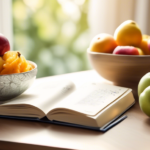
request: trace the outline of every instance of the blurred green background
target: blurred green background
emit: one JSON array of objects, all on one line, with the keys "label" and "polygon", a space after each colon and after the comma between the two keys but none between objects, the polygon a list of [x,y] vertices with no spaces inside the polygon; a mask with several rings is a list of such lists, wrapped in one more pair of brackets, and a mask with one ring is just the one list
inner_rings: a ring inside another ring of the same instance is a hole
[{"label": "blurred green background", "polygon": [[86,51],[89,45],[89,30],[87,18],[88,12],[88,0],[13,0],[13,20],[14,50],[19,51],[24,55],[26,59],[31,60],[37,63],[38,67],[38,72],[37,77],[49,76],[67,73],[81,71],[91,69],[87,58]]}]

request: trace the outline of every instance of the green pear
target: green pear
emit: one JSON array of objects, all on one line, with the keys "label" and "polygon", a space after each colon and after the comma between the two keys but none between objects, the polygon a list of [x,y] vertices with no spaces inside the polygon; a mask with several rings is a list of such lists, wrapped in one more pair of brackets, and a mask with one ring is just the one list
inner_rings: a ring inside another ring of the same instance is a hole
[{"label": "green pear", "polygon": [[139,104],[141,109],[146,115],[150,117],[150,86],[148,86],[140,95],[139,100]]},{"label": "green pear", "polygon": [[150,86],[150,72],[146,74],[140,79],[138,86],[138,95],[139,97],[141,93],[149,86]]}]

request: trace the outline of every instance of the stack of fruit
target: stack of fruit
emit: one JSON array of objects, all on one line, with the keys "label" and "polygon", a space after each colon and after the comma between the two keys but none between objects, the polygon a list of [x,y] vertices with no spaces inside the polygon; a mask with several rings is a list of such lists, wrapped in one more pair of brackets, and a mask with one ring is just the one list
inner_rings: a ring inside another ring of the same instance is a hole
[{"label": "stack of fruit", "polygon": [[9,42],[6,37],[4,37],[1,33],[0,36],[0,75],[8,74],[17,73],[25,72],[33,69],[34,67],[27,61],[26,60],[23,55],[20,54],[22,53],[15,51],[10,51],[10,46]]},{"label": "stack of fruit", "polygon": [[114,36],[104,33],[102,33],[94,37],[91,42],[89,47],[90,51],[103,53],[107,53],[125,55],[150,55],[150,36],[148,35],[142,35],[142,33],[137,23],[131,20],[128,20],[124,22],[115,30]]}]

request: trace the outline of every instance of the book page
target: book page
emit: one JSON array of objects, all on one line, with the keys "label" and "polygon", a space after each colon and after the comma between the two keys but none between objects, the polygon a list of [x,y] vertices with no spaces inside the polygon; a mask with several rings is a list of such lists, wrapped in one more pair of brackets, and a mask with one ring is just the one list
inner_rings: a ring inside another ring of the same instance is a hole
[{"label": "book page", "polygon": [[5,102],[6,103],[0,105],[0,106],[5,105],[5,106],[9,105],[28,104],[37,107],[42,110],[45,114],[53,107],[54,107],[56,103],[69,94],[74,90],[75,86],[72,82],[67,80],[61,81],[55,81],[55,82],[44,80],[44,83],[41,79],[41,81],[37,83],[39,84],[36,83],[28,90],[21,95],[15,98],[10,100],[11,101]]},{"label": "book page", "polygon": [[95,115],[99,112],[104,108],[114,101],[129,89],[127,88],[119,87],[117,86],[104,84],[98,83],[93,83],[82,86],[80,89],[79,89],[70,95],[64,100],[57,105],[56,104],[56,108],[65,108],[79,112],[84,114],[91,115]]}]

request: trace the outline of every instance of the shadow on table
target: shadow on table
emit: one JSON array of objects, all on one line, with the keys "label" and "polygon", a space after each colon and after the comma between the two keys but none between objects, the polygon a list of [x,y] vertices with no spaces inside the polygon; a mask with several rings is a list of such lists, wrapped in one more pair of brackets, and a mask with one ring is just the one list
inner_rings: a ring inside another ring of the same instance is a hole
[{"label": "shadow on table", "polygon": [[[21,138],[23,136],[29,136],[31,134],[35,134],[44,130],[46,130],[48,132],[54,132],[58,133],[59,132],[60,134],[63,133],[65,134],[66,133],[77,135],[101,135],[105,133],[98,131],[97,131],[86,129],[85,129],[74,127],[65,126],[52,124],[39,122],[29,121],[20,120],[10,119],[4,119],[0,118],[0,133],[2,134],[11,133],[15,133],[15,135]],[[13,134],[12,136],[14,136]]]}]

